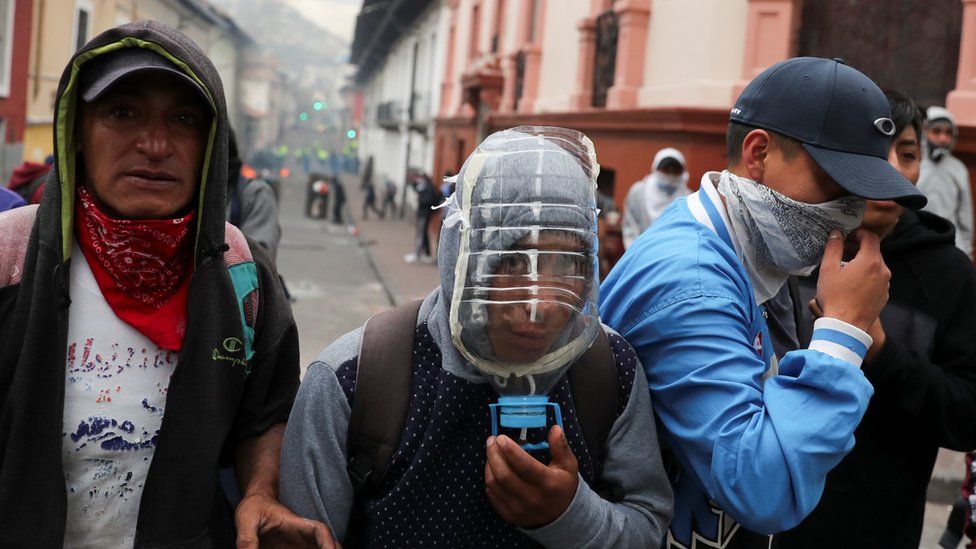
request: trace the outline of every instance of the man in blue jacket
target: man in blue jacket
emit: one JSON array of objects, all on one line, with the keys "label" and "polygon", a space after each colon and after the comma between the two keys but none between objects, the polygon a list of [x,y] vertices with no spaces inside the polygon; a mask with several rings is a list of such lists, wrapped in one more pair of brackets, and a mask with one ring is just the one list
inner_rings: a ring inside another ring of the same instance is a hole
[{"label": "man in blue jacket", "polygon": [[[859,368],[873,342],[867,333],[887,299],[889,273],[881,257],[877,235],[859,229],[865,199],[893,199],[913,209],[923,206],[926,199],[886,161],[894,129],[886,97],[870,79],[836,59],[794,58],[770,67],[747,86],[732,109],[727,139],[729,163],[726,171],[705,173],[699,191],[674,203],[629,249],[602,286],[601,317],[632,343],[642,360],[665,441],[673,458],[675,509],[669,535],[669,546],[769,547],[769,535],[796,525],[815,507],[823,491],[825,476],[854,445],[853,434],[874,391]],[[810,347],[775,357],[763,304],[778,294],[790,275],[807,275],[819,264],[821,273],[816,297],[825,316],[816,322]]]}]

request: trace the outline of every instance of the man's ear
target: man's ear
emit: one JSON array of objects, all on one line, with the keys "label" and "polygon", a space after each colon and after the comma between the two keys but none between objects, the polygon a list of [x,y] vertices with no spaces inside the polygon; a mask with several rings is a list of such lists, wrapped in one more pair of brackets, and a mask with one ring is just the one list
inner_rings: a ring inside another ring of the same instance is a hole
[{"label": "man's ear", "polygon": [[741,174],[757,182],[762,182],[764,169],[764,162],[769,152],[771,144],[771,136],[766,130],[756,129],[748,133],[743,141],[739,168],[746,173]]}]

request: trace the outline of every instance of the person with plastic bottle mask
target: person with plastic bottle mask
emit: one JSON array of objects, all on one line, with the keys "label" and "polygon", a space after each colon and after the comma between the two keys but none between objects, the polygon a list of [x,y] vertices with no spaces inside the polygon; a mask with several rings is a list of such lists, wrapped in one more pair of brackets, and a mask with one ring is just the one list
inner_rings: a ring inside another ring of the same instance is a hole
[{"label": "person with plastic bottle mask", "polygon": [[324,521],[345,546],[444,546],[660,547],[670,517],[672,494],[662,465],[649,398],[634,351],[620,336],[600,323],[597,312],[597,279],[595,181],[598,169],[591,141],[578,132],[557,128],[521,127],[490,135],[466,161],[458,177],[456,192],[448,203],[439,246],[441,285],[422,301],[382,313],[329,346],[309,368],[291,416],[282,455],[281,490],[283,501],[300,515]]},{"label": "person with plastic bottle mask", "polygon": [[[492,348],[500,359],[513,362],[533,362],[542,358],[568,324],[572,314],[582,307],[582,297],[585,293],[589,266],[586,260],[586,243],[580,235],[569,231],[563,232],[552,231],[536,235],[528,235],[517,241],[511,251],[500,255],[495,273],[491,278],[492,303],[488,304],[489,316],[487,335]],[[539,289],[528,288],[525,283],[535,278],[551,282],[551,287]]]}]

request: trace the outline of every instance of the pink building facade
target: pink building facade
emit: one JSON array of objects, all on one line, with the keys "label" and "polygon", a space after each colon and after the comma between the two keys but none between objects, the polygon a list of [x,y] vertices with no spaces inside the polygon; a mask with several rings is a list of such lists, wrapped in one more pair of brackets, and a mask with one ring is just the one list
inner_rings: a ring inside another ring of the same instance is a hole
[{"label": "pink building facade", "polygon": [[[669,145],[684,151],[695,185],[703,172],[725,166],[724,136],[730,107],[744,86],[757,74],[774,63],[797,54],[844,58],[886,87],[897,87],[917,97],[922,105],[946,103],[963,124],[958,149],[965,163],[976,168],[976,0],[933,0],[920,7],[909,0],[893,0],[875,8],[846,8],[850,2],[822,0],[818,3],[787,0],[449,0],[444,32],[448,39],[440,106],[435,128],[434,172],[456,171],[475,145],[490,132],[521,124],[554,124],[582,130],[594,140],[600,165],[610,175],[605,191],[621,204],[630,185],[646,174],[655,151]],[[958,29],[958,33],[919,35],[911,23],[930,29]],[[928,86],[914,89],[922,73]]]}]

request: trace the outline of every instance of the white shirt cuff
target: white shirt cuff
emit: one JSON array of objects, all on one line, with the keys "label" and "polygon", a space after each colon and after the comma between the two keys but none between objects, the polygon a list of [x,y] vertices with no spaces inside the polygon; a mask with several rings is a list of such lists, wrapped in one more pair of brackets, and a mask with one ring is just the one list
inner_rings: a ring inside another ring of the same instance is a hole
[{"label": "white shirt cuff", "polygon": [[861,365],[868,349],[874,341],[867,333],[852,325],[834,318],[822,317],[815,321],[811,342],[808,348],[812,350],[816,350],[838,359],[849,363],[857,367]]}]

